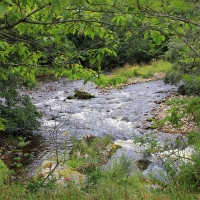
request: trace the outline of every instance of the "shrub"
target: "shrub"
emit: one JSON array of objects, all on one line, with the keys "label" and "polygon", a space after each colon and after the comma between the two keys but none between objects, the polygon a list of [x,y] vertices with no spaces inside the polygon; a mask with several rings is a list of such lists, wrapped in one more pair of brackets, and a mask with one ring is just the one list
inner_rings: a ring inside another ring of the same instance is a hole
[{"label": "shrub", "polygon": [[0,118],[4,119],[5,131],[5,132],[9,132],[26,131],[31,130],[38,129],[40,124],[38,120],[38,119],[41,115],[37,110],[37,109],[33,104],[30,99],[27,95],[23,95],[19,93],[18,89],[23,87],[23,84],[28,84],[30,87],[31,83],[32,82],[24,82],[17,73],[13,74],[14,73],[10,74],[7,75],[8,80],[1,80],[0,85]]},{"label": "shrub", "polygon": [[[200,62],[198,57],[195,53],[194,51],[189,51],[188,48],[187,44],[186,44],[182,41],[177,40],[176,38],[172,38],[169,43],[168,46],[168,50],[165,54],[165,56],[169,61],[174,63],[172,67],[172,71],[167,73],[164,79],[165,83],[178,84],[181,82],[182,85],[179,89],[180,92],[184,94],[200,94]],[[198,45],[199,37],[195,36],[195,37],[188,32],[188,39],[192,41],[193,44]],[[184,51],[187,51],[187,54],[184,53]],[[200,48],[197,45],[196,48]]]}]

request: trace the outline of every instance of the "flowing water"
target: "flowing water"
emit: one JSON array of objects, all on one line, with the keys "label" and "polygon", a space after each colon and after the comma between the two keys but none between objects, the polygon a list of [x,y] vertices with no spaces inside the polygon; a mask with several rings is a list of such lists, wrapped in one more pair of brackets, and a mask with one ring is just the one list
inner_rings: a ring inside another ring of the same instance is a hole
[{"label": "flowing water", "polygon": [[[68,148],[70,145],[69,140],[69,136],[76,136],[80,138],[88,134],[99,136],[111,135],[116,143],[121,144],[124,148],[119,149],[118,154],[126,152],[129,157],[136,161],[149,160],[153,163],[148,168],[150,171],[160,167],[158,162],[154,163],[150,155],[146,155],[144,151],[145,148],[132,143],[133,135],[142,136],[151,132],[149,128],[150,122],[147,121],[148,118],[152,118],[159,110],[159,103],[165,98],[176,91],[177,87],[170,85],[165,85],[162,80],[130,85],[126,86],[122,89],[103,90],[98,88],[91,83],[83,85],[83,81],[71,81],[69,82],[64,78],[57,80],[51,77],[39,80],[40,89],[32,91],[26,91],[43,116],[41,120],[41,127],[31,144],[37,151],[34,152],[35,156],[29,161],[28,166],[33,173],[37,167],[41,165],[42,161],[46,159],[55,152],[54,143],[55,139],[58,145],[59,151],[63,151],[66,142]],[[74,95],[76,89],[85,91],[95,95],[95,98],[85,100],[75,99],[70,100],[66,98],[70,95]],[[173,135],[164,133],[156,132],[156,137],[161,143],[168,139],[172,141],[177,137]],[[68,133],[65,137],[63,132]],[[144,174],[147,173],[145,169]],[[53,138],[52,136],[57,136]]]}]

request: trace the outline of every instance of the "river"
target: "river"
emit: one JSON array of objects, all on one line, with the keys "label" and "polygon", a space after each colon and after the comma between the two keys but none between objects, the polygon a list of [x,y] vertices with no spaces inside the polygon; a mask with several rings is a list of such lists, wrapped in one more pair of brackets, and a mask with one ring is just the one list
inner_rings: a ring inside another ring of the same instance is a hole
[{"label": "river", "polygon": [[[125,144],[131,151],[127,152],[133,159],[140,160],[145,156],[144,151],[141,153],[144,149],[138,145],[133,145],[131,141],[133,140],[133,135],[142,136],[151,132],[149,128],[150,124],[147,119],[154,117],[159,110],[159,105],[162,101],[164,99],[177,90],[177,87],[172,85],[165,85],[163,81],[161,80],[129,85],[121,89],[103,90],[90,83],[83,85],[83,81],[72,81],[68,82],[64,77],[56,81],[53,77],[39,79],[39,90],[24,91],[29,95],[36,106],[43,116],[41,120],[41,126],[38,132],[37,131],[31,145],[27,149],[35,154],[31,160],[27,160],[27,163],[30,173],[34,173],[37,168],[41,165],[42,161],[51,157],[55,151],[54,144],[54,140],[56,140],[60,152],[63,152],[64,147],[63,143],[67,143],[67,148],[70,148],[70,137],[74,136],[81,138],[85,135],[90,134],[98,136],[112,135],[113,139],[116,143]],[[85,100],[75,99],[67,99],[68,95],[73,95],[76,89],[85,91],[95,95],[95,98]],[[158,141],[163,142],[167,139],[174,141],[173,140],[177,137],[174,135],[163,133],[156,131],[156,137]],[[63,136],[63,132],[67,132],[67,136]],[[52,135],[56,136],[52,141]]]}]

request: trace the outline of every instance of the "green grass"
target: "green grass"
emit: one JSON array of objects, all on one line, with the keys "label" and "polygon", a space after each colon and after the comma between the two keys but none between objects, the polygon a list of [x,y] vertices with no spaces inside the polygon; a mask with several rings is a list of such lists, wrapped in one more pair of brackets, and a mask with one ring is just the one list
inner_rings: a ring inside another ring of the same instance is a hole
[{"label": "green grass", "polygon": [[0,199],[5,200],[22,200],[42,200],[46,199],[53,200],[112,200],[142,200],[176,200],[180,199],[185,200],[191,199],[192,200],[199,198],[195,198],[196,194],[192,194],[182,188],[178,188],[179,190],[174,186],[172,186],[155,190],[156,189],[148,189],[152,187],[150,184],[137,175],[132,176],[128,178],[122,176],[122,174],[107,174],[105,173],[99,180],[96,184],[92,185],[92,184],[85,188],[79,189],[74,183],[69,183],[65,188],[57,186],[53,189],[43,189],[32,193],[27,190],[25,185],[22,184],[22,182],[14,183],[7,183],[1,184],[0,191]]},{"label": "green grass", "polygon": [[149,78],[153,76],[155,72],[161,72],[165,73],[171,70],[172,66],[171,63],[168,62],[163,60],[158,60],[160,61],[154,61],[152,62],[148,65],[135,65],[133,66],[127,65],[122,68],[118,68],[114,70],[113,69],[112,75],[115,76],[119,76],[123,77],[127,80],[131,78],[139,77],[144,78]]},{"label": "green grass", "polygon": [[[115,168],[108,172],[97,173],[97,171],[93,172],[90,177],[90,183],[80,189],[72,182],[69,182],[65,188],[58,186],[48,188],[41,189],[41,183],[39,190],[32,192],[27,187],[29,181],[19,181],[16,183],[7,181],[1,176],[8,176],[8,171],[2,163],[0,163],[0,186],[0,199],[5,200],[22,200],[20,199],[29,200],[41,200],[45,199],[54,200],[78,200],[102,200],[113,199],[120,200],[124,199],[129,200],[127,199],[139,200],[143,199],[148,200],[161,199],[166,200],[168,199],[167,195],[166,197],[161,194],[158,196],[151,193],[148,190],[145,186],[145,182],[140,176],[136,174],[127,178],[123,172],[123,168],[122,171],[118,170],[122,168]],[[35,188],[39,183],[40,182],[35,182]],[[3,166],[3,171],[1,170],[1,166]]]},{"label": "green grass", "polygon": [[[194,200],[199,199],[199,178],[197,181],[198,171],[199,161],[198,157],[192,161],[196,164],[185,165],[185,167],[175,181],[170,184],[164,185],[165,184],[158,185],[158,183],[145,180],[139,171],[129,175],[130,166],[132,168],[133,163],[124,156],[120,161],[120,163],[116,162],[118,164],[113,164],[109,171],[95,170],[88,175],[88,181],[79,188],[77,185],[70,181],[67,184],[65,188],[57,185],[49,185],[49,187],[45,187],[40,183],[44,180],[41,178],[36,178],[29,180],[23,180],[15,182],[8,181],[9,171],[0,159],[0,200],[40,200],[46,199],[51,200],[114,200],[156,200]],[[198,189],[194,191],[194,187],[191,190],[191,186],[194,186]],[[157,189],[151,187],[156,185]]]}]

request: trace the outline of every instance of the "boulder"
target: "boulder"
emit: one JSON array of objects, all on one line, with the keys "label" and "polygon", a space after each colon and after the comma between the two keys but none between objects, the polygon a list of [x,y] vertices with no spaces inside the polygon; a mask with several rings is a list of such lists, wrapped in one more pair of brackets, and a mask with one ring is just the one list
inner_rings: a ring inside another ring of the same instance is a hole
[{"label": "boulder", "polygon": [[54,169],[56,165],[56,161],[52,161],[46,160],[42,163],[41,175],[46,178],[49,174],[49,173],[53,172],[52,173],[49,177],[49,179],[56,178],[56,183],[65,186],[69,180],[79,185],[85,182],[86,181],[86,177],[85,175],[78,172],[74,170],[68,166],[64,164],[60,164],[56,167],[55,171]]}]

